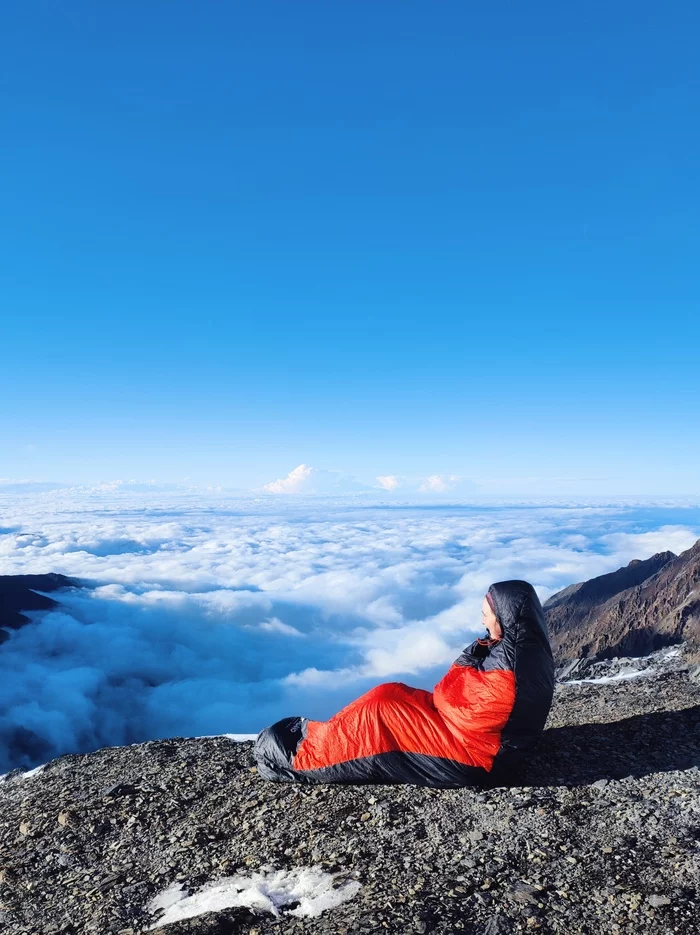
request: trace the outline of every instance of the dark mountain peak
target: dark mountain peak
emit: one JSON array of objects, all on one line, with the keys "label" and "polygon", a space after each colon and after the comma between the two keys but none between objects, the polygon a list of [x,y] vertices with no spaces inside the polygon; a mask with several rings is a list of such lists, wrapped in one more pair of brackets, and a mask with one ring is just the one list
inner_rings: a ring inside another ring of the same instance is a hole
[{"label": "dark mountain peak", "polygon": [[699,539],[695,545],[678,556],[669,551],[658,553],[646,560],[635,560],[617,571],[569,587],[552,596],[544,605],[555,654],[560,661],[582,657],[609,658],[616,655],[642,655],[666,645],[684,640],[694,643],[700,641],[700,546]]},{"label": "dark mountain peak", "polygon": [[689,549],[682,553],[680,557],[686,556],[687,557],[700,557],[700,539],[698,539],[694,545],[689,548]]},{"label": "dark mountain peak", "polygon": [[[579,617],[585,616],[591,608],[625,590],[646,581],[666,565],[677,557],[673,552],[668,551],[659,553],[645,560],[636,559],[615,571],[569,586],[550,597],[543,606],[548,613],[548,623],[553,633],[563,624],[570,625],[574,608],[577,608]],[[561,616],[552,612],[559,606],[565,606],[565,613]]]},{"label": "dark mountain peak", "polygon": [[0,588],[3,592],[27,589],[49,592],[65,587],[76,586],[79,582],[64,575],[56,573],[46,573],[44,574],[27,574],[4,576],[0,576]]},{"label": "dark mountain peak", "polygon": [[[64,588],[79,586],[79,582],[61,574],[48,573],[7,576],[0,576],[0,628],[16,629],[29,622],[26,612],[34,611],[49,610],[56,606],[56,601],[45,595]],[[7,634],[0,629],[0,643],[7,639]]]}]

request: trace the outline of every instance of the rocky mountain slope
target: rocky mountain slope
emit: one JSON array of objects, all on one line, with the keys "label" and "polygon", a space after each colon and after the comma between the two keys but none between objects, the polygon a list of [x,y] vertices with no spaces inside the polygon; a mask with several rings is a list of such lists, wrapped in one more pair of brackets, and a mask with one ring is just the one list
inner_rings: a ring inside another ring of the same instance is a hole
[{"label": "rocky mountain slope", "polygon": [[77,582],[63,575],[51,573],[42,575],[30,575],[0,576],[0,643],[8,638],[7,629],[17,629],[30,621],[25,612],[49,610],[57,606],[57,602],[45,595],[66,587],[77,586]]},{"label": "rocky mountain slope", "polygon": [[60,758],[30,774],[11,773],[0,784],[0,928],[8,935],[135,935],[148,931],[170,935],[353,935],[359,933],[506,935],[519,932],[684,935],[697,932],[700,854],[700,667],[689,665],[680,646],[647,659],[597,663],[593,681],[578,680],[558,685],[550,720],[535,757],[513,785],[481,790],[434,790],[411,787],[307,787],[264,783],[253,767],[251,745],[222,737],[168,740]]},{"label": "rocky mountain slope", "polygon": [[670,552],[660,553],[645,561],[635,561],[613,573],[571,586],[552,596],[544,605],[552,645],[556,658],[561,662],[581,657],[606,658],[629,655],[643,655],[663,646],[685,641],[700,647],[700,539],[692,548],[677,556]]}]

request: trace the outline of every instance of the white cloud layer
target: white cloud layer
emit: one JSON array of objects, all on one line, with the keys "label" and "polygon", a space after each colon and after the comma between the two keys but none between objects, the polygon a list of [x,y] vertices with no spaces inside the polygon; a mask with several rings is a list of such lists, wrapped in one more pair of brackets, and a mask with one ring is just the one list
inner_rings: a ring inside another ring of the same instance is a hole
[{"label": "white cloud layer", "polygon": [[602,505],[458,506],[369,504],[345,499],[234,499],[200,494],[126,493],[118,489],[75,496],[58,492],[0,498],[0,574],[58,572],[79,578],[91,586],[61,598],[61,609],[38,617],[0,646],[0,773],[16,766],[28,768],[59,754],[167,736],[254,732],[286,714],[325,718],[363,690],[382,680],[400,678],[428,688],[479,629],[479,603],[490,582],[516,577],[532,581],[543,599],[563,586],[610,570],[661,549],[683,550],[700,535],[700,510]]}]

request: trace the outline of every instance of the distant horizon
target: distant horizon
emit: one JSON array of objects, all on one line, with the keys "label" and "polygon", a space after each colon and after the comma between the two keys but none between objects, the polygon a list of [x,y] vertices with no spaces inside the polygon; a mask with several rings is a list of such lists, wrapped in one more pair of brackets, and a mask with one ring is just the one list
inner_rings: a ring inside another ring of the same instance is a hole
[{"label": "distant horizon", "polygon": [[[627,501],[644,502],[685,501],[691,504],[700,503],[700,491],[628,490],[600,487],[593,490],[568,487],[559,480],[547,486],[547,479],[533,479],[530,486],[500,487],[498,478],[482,484],[477,479],[452,475],[431,475],[422,478],[400,477],[395,484],[387,486],[385,476],[364,480],[339,472],[309,468],[309,473],[297,484],[293,469],[286,477],[262,483],[255,487],[246,487],[224,482],[196,482],[186,477],[176,480],[104,478],[94,478],[86,480],[58,479],[0,478],[0,498],[39,493],[68,492],[110,495],[116,493],[138,495],[191,493],[227,496],[235,498],[261,498],[280,502],[309,499],[357,498],[408,504],[462,504],[519,500],[524,502],[560,504],[563,499],[575,503],[612,501],[622,503]],[[286,483],[291,475],[296,483]]]}]

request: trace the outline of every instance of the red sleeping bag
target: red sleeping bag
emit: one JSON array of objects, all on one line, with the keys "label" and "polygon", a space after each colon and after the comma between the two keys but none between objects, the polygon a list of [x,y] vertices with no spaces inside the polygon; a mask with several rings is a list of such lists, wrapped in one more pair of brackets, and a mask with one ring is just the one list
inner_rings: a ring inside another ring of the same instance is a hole
[{"label": "red sleeping bag", "polygon": [[553,695],[553,662],[541,605],[532,586],[522,580],[493,584],[488,592],[503,633],[500,640],[477,640],[457,659],[432,693],[396,682],[379,685],[348,705],[326,723],[301,717],[286,718],[261,732],[255,744],[255,754],[260,775],[274,781],[365,783],[407,783],[443,787],[479,784],[516,766],[543,730]]}]

